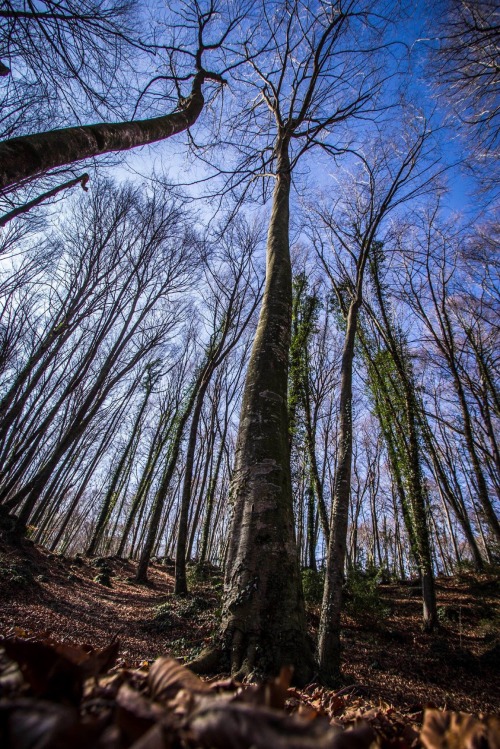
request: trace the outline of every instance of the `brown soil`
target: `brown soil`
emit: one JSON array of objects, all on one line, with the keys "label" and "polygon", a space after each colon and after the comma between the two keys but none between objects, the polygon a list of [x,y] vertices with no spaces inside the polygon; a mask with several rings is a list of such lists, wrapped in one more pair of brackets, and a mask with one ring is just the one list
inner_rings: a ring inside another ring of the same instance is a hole
[{"label": "brown soil", "polygon": [[[220,574],[213,570],[206,581],[192,581],[191,594],[183,598],[173,597],[173,568],[156,563],[151,565],[148,586],[134,583],[135,563],[112,558],[103,560],[65,559],[25,542],[21,549],[0,545],[0,635],[38,636],[43,632],[60,641],[76,644],[87,643],[101,649],[117,634],[120,641],[120,664],[133,668],[164,654],[191,660],[207,644],[216,625],[220,594]],[[339,715],[343,710],[391,706],[416,720],[424,705],[476,713],[497,712],[500,705],[500,690],[498,681],[500,644],[498,579],[491,574],[468,574],[459,577],[438,579],[437,594],[442,623],[439,633],[433,636],[422,633],[420,626],[421,607],[418,586],[410,582],[380,586],[381,599],[387,610],[383,620],[345,618],[344,639],[345,680],[348,686],[334,712]],[[316,707],[327,704],[328,692],[312,685],[304,694],[309,694]],[[311,634],[315,633],[318,621],[318,607],[311,607],[309,611]],[[94,580],[107,568],[110,576],[110,588]]]}]

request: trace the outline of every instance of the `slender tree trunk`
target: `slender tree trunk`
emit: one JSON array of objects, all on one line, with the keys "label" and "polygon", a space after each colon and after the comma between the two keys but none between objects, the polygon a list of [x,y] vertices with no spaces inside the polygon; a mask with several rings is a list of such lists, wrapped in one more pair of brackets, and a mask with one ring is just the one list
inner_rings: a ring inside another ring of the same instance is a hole
[{"label": "slender tree trunk", "polygon": [[[478,546],[473,534],[469,519],[466,512],[463,511],[449,483],[448,478],[437,451],[435,442],[430,431],[429,426],[425,420],[422,431],[427,449],[429,453],[444,507],[448,518],[448,503],[452,507],[467,541],[472,554],[475,568],[480,571],[483,567],[483,560]],[[452,534],[458,561],[459,557],[458,549],[454,538],[454,534]],[[451,520],[449,520],[450,530],[451,533]]]},{"label": "slender tree trunk", "polygon": [[202,476],[199,488],[197,488],[197,498],[196,507],[190,522],[191,527],[187,552],[187,560],[192,557],[195,541],[198,535],[197,545],[198,558],[199,556],[200,545],[199,526],[205,500],[205,487],[210,484],[213,472],[213,465],[215,437],[215,427],[214,423],[216,416],[215,409],[212,410],[211,422],[207,447],[207,453],[205,457]]},{"label": "slender tree trunk", "polygon": [[200,558],[200,563],[204,563],[207,559],[208,545],[213,509],[215,494],[224,452],[224,448],[228,424],[226,415],[223,432],[221,436],[221,441],[217,457],[215,468],[209,484],[207,495],[205,516],[203,525]]},{"label": "slender tree trunk", "polygon": [[309,569],[315,570],[317,569],[316,560],[316,547],[315,517],[314,489],[310,483],[309,483],[306,490],[307,502],[307,561]]},{"label": "slender tree trunk", "polygon": [[341,652],[340,633],[342,602],[342,592],[346,547],[351,481],[352,455],[352,377],[357,319],[361,298],[360,294],[351,304],[349,309],[341,367],[340,416],[337,455],[337,466],[335,475],[330,537],[327,551],[326,574],[320,622],[318,652],[321,677],[328,683],[336,683],[340,677]]},{"label": "slender tree trunk", "polygon": [[163,509],[169,486],[176,467],[184,429],[195,404],[202,383],[206,368],[203,367],[195,382],[189,399],[177,423],[166,467],[159,486],[154,498],[153,505],[145,541],[140,557],[136,576],[136,580],[143,583],[147,581],[147,571],[150,559],[156,540]]},{"label": "slender tree trunk", "polygon": [[330,530],[326,506],[323,493],[323,483],[320,477],[317,461],[315,439],[316,431],[315,424],[312,423],[312,419],[309,394],[307,392],[304,399],[306,428],[306,444],[309,456],[311,471],[311,475],[317,498],[319,515],[324,536],[328,544]]},{"label": "slender tree trunk", "polygon": [[187,591],[186,566],[186,555],[188,528],[188,515],[191,502],[193,470],[194,459],[198,429],[204,397],[213,371],[213,367],[209,367],[200,385],[198,392],[191,422],[190,431],[186,453],[184,458],[185,470],[184,480],[181,498],[175,562],[175,582],[174,593],[178,595],[185,595]]},{"label": "slender tree trunk", "polygon": [[470,413],[463,386],[454,361],[450,355],[449,360],[450,371],[451,370],[463,420],[465,440],[471,460],[474,473],[477,494],[486,520],[493,535],[498,543],[500,540],[500,524],[490,499],[487,484],[477,452],[475,444]]},{"label": "slender tree trunk", "polygon": [[151,392],[151,388],[147,387],[144,399],[139,409],[132,428],[131,434],[120,459],[114,472],[101,509],[94,531],[91,541],[86,552],[89,557],[94,555],[101,540],[104,529],[108,522],[117,498],[116,493],[117,488],[130,453],[136,440],[143,414],[148,402]]}]

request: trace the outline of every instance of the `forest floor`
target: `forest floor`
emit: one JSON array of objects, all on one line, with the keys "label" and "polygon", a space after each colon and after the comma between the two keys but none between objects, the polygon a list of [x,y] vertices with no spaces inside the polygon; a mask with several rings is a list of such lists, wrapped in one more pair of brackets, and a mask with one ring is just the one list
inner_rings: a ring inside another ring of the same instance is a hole
[{"label": "forest floor", "polygon": [[[334,693],[314,683],[301,692],[294,691],[295,698],[330,718],[347,719],[348,715],[391,711],[418,731],[424,708],[429,706],[450,711],[490,714],[500,710],[500,589],[498,577],[491,574],[465,573],[459,576],[437,578],[437,594],[440,629],[436,635],[424,634],[421,629],[421,603],[419,586],[410,581],[378,585],[376,607],[354,610],[344,616],[343,641],[345,688]],[[90,560],[80,557],[73,559],[52,554],[27,542],[20,548],[0,544],[0,637],[49,638],[67,644],[88,644],[97,649],[106,647],[115,635],[119,639],[118,666],[126,669],[147,668],[158,656],[169,655],[188,663],[208,644],[217,623],[222,585],[220,573],[212,569],[201,578],[195,567],[190,571],[191,593],[181,599],[173,596],[173,568],[156,562],[151,565],[147,587],[134,582],[135,563],[112,558]],[[315,637],[319,620],[319,605],[308,604],[308,620],[311,637]]]}]

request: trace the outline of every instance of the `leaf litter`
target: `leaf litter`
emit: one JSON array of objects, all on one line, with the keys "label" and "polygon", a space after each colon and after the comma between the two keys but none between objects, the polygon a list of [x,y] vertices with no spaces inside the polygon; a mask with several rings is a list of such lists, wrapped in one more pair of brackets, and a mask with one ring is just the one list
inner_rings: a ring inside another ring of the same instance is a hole
[{"label": "leaf litter", "polygon": [[[118,653],[116,640],[100,651],[86,645],[68,647],[49,638],[32,639],[11,637],[2,641],[0,720],[0,742],[5,749],[172,749],[184,747],[192,749],[322,749],[412,749],[422,744],[425,749],[500,749],[500,720],[494,716],[483,717],[432,710],[426,711],[421,733],[389,705],[364,711],[355,705],[339,714],[340,702],[346,696],[345,689],[333,694],[318,686],[302,691],[290,687],[291,669],[284,669],[279,677],[264,685],[242,684],[231,680],[204,682],[176,659],[160,657],[148,668],[129,670],[113,666]],[[11,679],[16,668],[23,678]]]},{"label": "leaf litter", "polygon": [[[133,584],[134,563],[108,558],[105,563],[111,570],[111,589],[95,582],[95,560],[69,560],[32,548],[27,551],[32,569],[42,578],[25,590],[10,590],[0,584],[0,633],[0,747],[7,749],[91,749],[238,748],[373,749],[499,749],[500,724],[493,714],[496,706],[494,647],[481,632],[480,617],[495,598],[492,579],[458,578],[439,581],[438,594],[441,604],[450,610],[443,634],[432,642],[418,627],[419,602],[404,584],[388,586],[384,593],[393,613],[383,627],[363,624],[346,617],[343,642],[348,685],[333,691],[314,683],[301,690],[290,686],[291,671],[285,669],[279,678],[261,685],[239,684],[222,674],[204,682],[170,654],[191,658],[206,644],[217,619],[218,595],[210,584],[194,584],[191,598],[173,598],[171,570],[163,564],[152,564],[149,587]],[[309,619],[313,635],[318,612],[309,607]],[[152,627],[160,603],[163,617]]]}]

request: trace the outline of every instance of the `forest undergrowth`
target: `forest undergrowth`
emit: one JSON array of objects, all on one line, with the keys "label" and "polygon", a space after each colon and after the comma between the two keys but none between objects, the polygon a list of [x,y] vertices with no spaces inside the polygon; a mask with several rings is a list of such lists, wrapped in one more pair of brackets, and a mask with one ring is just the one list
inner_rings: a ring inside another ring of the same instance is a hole
[{"label": "forest undergrowth", "polygon": [[[215,674],[205,683],[167,658],[188,664],[209,643],[220,614],[222,579],[219,569],[189,567],[190,594],[173,596],[173,567],[165,560],[153,562],[147,587],[134,582],[136,563],[116,558],[64,558],[24,541],[21,547],[3,545],[0,550],[0,633],[2,637],[0,668],[0,734],[6,747],[63,747],[78,734],[72,747],[195,747],[338,746],[339,736],[332,728],[354,728],[356,733],[340,734],[359,749],[370,746],[411,747],[464,746],[498,747],[498,724],[491,716],[499,709],[500,621],[498,575],[467,572],[437,579],[439,632],[432,636],[422,632],[419,590],[415,580],[381,583],[376,579],[361,579],[347,587],[347,604],[342,628],[344,684],[332,691],[314,681],[302,689],[289,687],[289,673],[265,686],[235,684],[226,674]],[[311,581],[313,574],[305,573],[309,632],[315,638],[319,619],[319,607]],[[22,736],[16,734],[16,715],[23,724]]]}]

